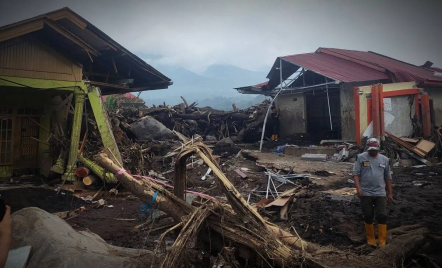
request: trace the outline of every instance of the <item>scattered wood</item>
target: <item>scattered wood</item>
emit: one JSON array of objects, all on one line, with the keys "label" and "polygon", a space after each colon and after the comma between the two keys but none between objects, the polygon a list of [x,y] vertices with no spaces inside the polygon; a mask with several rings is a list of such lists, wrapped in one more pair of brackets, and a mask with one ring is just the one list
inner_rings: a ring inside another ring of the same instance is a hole
[{"label": "scattered wood", "polygon": [[400,139],[406,142],[414,144],[418,143],[420,141],[417,139],[402,137]]},{"label": "scattered wood", "polygon": [[238,174],[242,179],[244,179],[248,178],[248,176],[238,168],[233,171]]},{"label": "scattered wood", "polygon": [[415,147],[413,147],[413,151],[418,150],[424,154],[425,155],[426,155],[434,148],[436,144],[432,142],[422,139],[423,140],[419,141]]},{"label": "scattered wood", "polygon": [[90,186],[97,183],[98,179],[97,177],[91,174],[92,175],[89,175],[83,178],[83,181],[84,185],[89,186]]}]

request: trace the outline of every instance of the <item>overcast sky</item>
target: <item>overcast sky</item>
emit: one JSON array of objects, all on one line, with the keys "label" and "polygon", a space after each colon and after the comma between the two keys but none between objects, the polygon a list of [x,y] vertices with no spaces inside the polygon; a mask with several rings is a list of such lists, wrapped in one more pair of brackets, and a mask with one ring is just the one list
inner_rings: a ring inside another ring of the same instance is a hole
[{"label": "overcast sky", "polygon": [[95,25],[121,44],[153,65],[178,65],[199,73],[212,64],[228,64],[252,70],[268,70],[277,56],[309,52],[313,52],[319,47],[329,47],[373,51],[415,64],[422,64],[427,60],[433,61],[437,66],[442,67],[442,1],[379,1],[375,0],[365,1],[328,0],[322,1],[200,1],[184,0],[180,1],[80,0],[0,0],[0,25],[4,25],[67,6]]}]

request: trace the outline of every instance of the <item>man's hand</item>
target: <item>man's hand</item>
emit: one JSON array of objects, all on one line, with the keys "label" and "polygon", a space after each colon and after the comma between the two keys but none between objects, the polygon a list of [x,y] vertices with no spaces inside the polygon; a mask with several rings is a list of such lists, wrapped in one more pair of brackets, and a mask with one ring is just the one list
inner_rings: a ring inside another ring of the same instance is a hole
[{"label": "man's hand", "polygon": [[11,234],[11,221],[10,212],[11,208],[8,206],[6,206],[6,211],[2,221],[0,223],[0,237],[6,236],[10,236]]},{"label": "man's hand", "polygon": [[362,191],[361,187],[357,187],[356,190],[357,190],[357,194],[360,198],[362,195]]},{"label": "man's hand", "polygon": [[393,193],[391,192],[389,192],[387,196],[388,200],[388,202],[393,202]]}]

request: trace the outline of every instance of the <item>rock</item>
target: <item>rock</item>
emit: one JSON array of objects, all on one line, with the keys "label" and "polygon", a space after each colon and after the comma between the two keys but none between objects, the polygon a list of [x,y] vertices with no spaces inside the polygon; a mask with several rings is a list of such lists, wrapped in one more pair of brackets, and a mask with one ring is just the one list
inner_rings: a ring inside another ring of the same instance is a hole
[{"label": "rock", "polygon": [[152,117],[146,115],[130,125],[131,129],[139,140],[163,139],[173,139],[174,135],[172,131],[165,126],[163,124]]},{"label": "rock", "polygon": [[229,137],[225,137],[227,138],[222,139],[216,143],[217,148],[218,147],[222,147],[233,146],[234,144],[233,140]]},{"label": "rock", "polygon": [[17,248],[27,245],[31,245],[32,249],[27,268],[44,268],[48,267],[55,268],[101,267],[149,267],[153,256],[152,251],[117,247],[109,244],[96,234],[84,231],[77,232],[68,224],[57,216],[35,207],[20,210],[12,214],[12,240],[11,249]]},{"label": "rock", "polygon": [[205,141],[212,142],[216,142],[217,141],[216,137],[209,135],[208,134],[205,138]]}]

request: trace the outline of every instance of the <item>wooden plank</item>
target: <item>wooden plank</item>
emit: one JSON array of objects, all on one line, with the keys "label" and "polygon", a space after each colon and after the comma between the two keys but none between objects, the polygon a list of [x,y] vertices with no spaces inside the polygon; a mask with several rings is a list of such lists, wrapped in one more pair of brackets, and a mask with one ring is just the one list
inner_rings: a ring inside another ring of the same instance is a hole
[{"label": "wooden plank", "polygon": [[418,150],[424,153],[424,155],[428,154],[435,146],[435,143],[422,139],[413,149],[413,151]]},{"label": "wooden plank", "polygon": [[404,141],[399,138],[388,132],[385,133],[395,142],[405,148],[421,157],[425,156],[425,153],[424,153],[417,149],[415,149],[415,147],[408,143]]},{"label": "wooden plank", "polygon": [[234,171],[242,178],[244,179],[248,177],[248,176],[239,169],[235,169]]},{"label": "wooden plank", "polygon": [[406,142],[414,144],[418,143],[420,141],[417,139],[409,138],[401,137],[400,139]]}]

